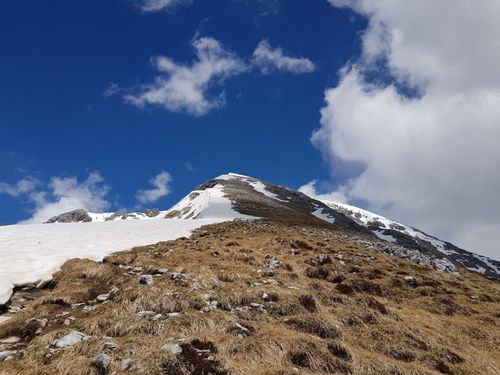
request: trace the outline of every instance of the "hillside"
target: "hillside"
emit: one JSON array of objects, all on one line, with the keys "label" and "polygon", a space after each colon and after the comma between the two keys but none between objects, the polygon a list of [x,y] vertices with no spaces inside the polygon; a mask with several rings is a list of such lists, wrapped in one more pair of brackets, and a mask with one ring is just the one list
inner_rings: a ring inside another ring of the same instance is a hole
[{"label": "hillside", "polygon": [[500,370],[499,283],[464,269],[460,275],[443,272],[373,250],[384,243],[353,232],[313,225],[300,226],[268,221],[236,221],[203,227],[190,237],[137,248],[109,256],[102,263],[85,260],[70,260],[55,276],[49,287],[32,302],[18,302],[21,310],[0,327],[1,351],[10,351],[9,360],[0,364],[0,374],[274,374],[497,374]]},{"label": "hillside", "polygon": [[299,192],[246,176],[228,173],[200,185],[168,211],[150,210],[139,213],[91,213],[79,210],[53,217],[48,224],[7,226],[0,229],[0,333],[0,374],[229,374],[261,374],[272,375],[305,374],[500,374],[500,308],[499,262],[471,253],[410,227],[355,207],[314,199]]}]

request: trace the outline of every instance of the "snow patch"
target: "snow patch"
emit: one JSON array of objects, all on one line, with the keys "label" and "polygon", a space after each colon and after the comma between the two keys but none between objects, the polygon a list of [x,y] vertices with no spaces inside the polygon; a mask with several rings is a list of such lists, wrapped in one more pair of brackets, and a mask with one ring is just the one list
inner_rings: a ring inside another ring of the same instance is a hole
[{"label": "snow patch", "polygon": [[41,280],[50,280],[53,273],[57,271],[64,262],[73,258],[87,258],[97,261],[114,252],[163,241],[171,240],[181,237],[190,235],[191,231],[204,225],[230,220],[234,216],[224,217],[220,211],[218,216],[212,215],[210,219],[190,220],[168,219],[142,220],[123,220],[103,222],[12,225],[0,227],[0,304],[5,304],[10,298],[14,286],[37,282]]},{"label": "snow patch", "polygon": [[393,236],[385,234],[381,231],[373,231],[373,232],[378,238],[388,242],[394,243],[398,242],[397,241]]},{"label": "snow patch", "polygon": [[[363,226],[368,227],[370,223],[377,222],[382,223],[385,228],[395,230],[408,235],[430,243],[440,252],[446,255],[451,255],[457,253],[454,251],[446,248],[446,243],[406,225],[400,223],[360,208],[346,204],[323,200],[322,202],[334,210],[344,213]],[[380,238],[378,230],[373,232]]]},{"label": "snow patch", "polygon": [[335,218],[331,217],[323,212],[323,209],[317,209],[316,211],[312,212],[312,215],[322,220],[329,222],[333,224],[335,222]]},{"label": "snow patch", "polygon": [[175,215],[175,217],[183,219],[223,219],[227,220],[236,219],[256,219],[256,217],[241,214],[232,208],[232,203],[230,199],[226,198],[223,190],[224,186],[218,183],[215,187],[202,190],[196,190],[185,197],[173,207],[167,211],[166,215]]}]

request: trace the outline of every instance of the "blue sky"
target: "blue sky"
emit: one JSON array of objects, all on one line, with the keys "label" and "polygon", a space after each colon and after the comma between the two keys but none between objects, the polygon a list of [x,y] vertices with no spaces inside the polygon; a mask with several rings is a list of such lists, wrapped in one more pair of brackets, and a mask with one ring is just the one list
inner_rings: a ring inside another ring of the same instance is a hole
[{"label": "blue sky", "polygon": [[133,0],[39,1],[5,2],[0,17],[0,223],[37,222],[50,215],[78,206],[95,211],[133,210],[148,207],[168,208],[199,183],[231,170],[302,190],[311,196],[354,204],[421,229],[465,248],[500,258],[500,175],[497,170],[500,163],[500,75],[497,68],[500,57],[500,5],[497,0],[451,0],[410,2],[403,0]]},{"label": "blue sky", "polygon": [[[337,71],[360,49],[359,32],[367,22],[348,11],[336,9],[322,1],[267,2],[230,0],[210,2],[200,1],[159,12],[142,12],[137,2],[119,0],[95,1],[10,2],[4,5],[0,18],[0,43],[3,49],[0,64],[0,155],[0,182],[12,184],[29,175],[45,183],[53,176],[75,176],[82,182],[90,171],[98,171],[110,188],[108,197],[114,209],[132,209],[138,203],[134,195],[139,188],[147,188],[149,180],[163,170],[172,174],[171,193],[148,205],[167,208],[204,180],[231,170],[259,177],[295,188],[313,179],[329,177],[329,170],[309,140],[312,131],[319,126],[319,110],[323,102],[323,90],[338,81]],[[157,55],[167,56],[179,63],[190,64],[196,59],[191,42],[199,36],[213,38],[242,59],[249,60],[259,42],[267,39],[272,47],[281,47],[286,54],[309,59],[317,68],[310,74],[296,74],[280,70],[263,75],[257,67],[215,85],[208,90],[215,95],[225,92],[226,104],[201,116],[169,111],[154,105],[141,108],[125,103],[120,95],[108,96],[102,95],[113,84],[132,90],[151,82],[158,73],[150,60]],[[0,198],[0,222],[10,223],[31,217],[33,205],[26,197],[3,194]]]}]

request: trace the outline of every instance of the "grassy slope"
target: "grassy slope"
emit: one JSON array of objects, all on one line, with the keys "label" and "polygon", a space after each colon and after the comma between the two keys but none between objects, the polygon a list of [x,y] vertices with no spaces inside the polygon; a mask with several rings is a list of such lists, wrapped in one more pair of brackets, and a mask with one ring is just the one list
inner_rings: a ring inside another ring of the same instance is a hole
[{"label": "grassy slope", "polygon": [[[131,365],[127,373],[150,374],[267,374],[271,375],[352,373],[357,374],[500,374],[500,284],[463,269],[460,276],[436,272],[432,269],[368,250],[348,233],[316,227],[300,227],[262,222],[225,223],[203,228],[189,238],[137,248],[110,256],[102,263],[80,260],[68,261],[55,277],[52,289],[0,327],[0,338],[15,336],[22,337],[23,356],[0,364],[0,374],[93,374],[120,373],[120,361],[129,357]],[[49,355],[49,345],[72,330],[77,330],[93,337],[89,340]],[[115,286],[109,303],[89,303],[96,307],[90,311],[70,307],[74,303],[93,301],[98,294],[107,293]],[[138,284],[137,275],[157,272],[162,267],[169,272],[154,277],[153,285]],[[106,368],[91,362],[100,353],[107,353],[113,360]],[[177,355],[160,349],[166,343],[178,343],[184,351]],[[316,266],[313,261],[321,254],[328,254],[332,262]],[[136,316],[141,310],[164,314],[158,319]],[[49,324],[40,331],[38,323],[29,318],[48,319]],[[105,342],[117,343],[116,349],[106,348]],[[415,276],[415,282],[404,280],[405,275]],[[178,316],[166,317],[171,312],[179,312]],[[281,263],[273,269],[274,258]],[[124,269],[123,265],[142,269]],[[236,322],[249,331],[237,327]]]}]

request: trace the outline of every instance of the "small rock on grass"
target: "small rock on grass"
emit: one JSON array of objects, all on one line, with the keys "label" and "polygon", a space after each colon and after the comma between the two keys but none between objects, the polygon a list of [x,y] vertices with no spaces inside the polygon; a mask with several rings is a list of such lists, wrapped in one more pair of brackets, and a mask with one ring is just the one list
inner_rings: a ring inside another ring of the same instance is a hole
[{"label": "small rock on grass", "polygon": [[170,352],[174,354],[178,354],[182,353],[182,349],[180,345],[175,343],[169,343],[162,345],[161,350]]},{"label": "small rock on grass", "polygon": [[17,351],[6,350],[4,351],[0,351],[0,362],[2,362],[10,359],[16,355],[17,353]]},{"label": "small rock on grass", "polygon": [[56,340],[54,344],[56,348],[63,349],[74,345],[82,341],[84,341],[90,339],[90,336],[87,335],[83,333],[76,331],[71,331],[70,333],[57,340]]},{"label": "small rock on grass", "polygon": [[139,276],[138,280],[140,284],[149,285],[153,284],[153,276],[151,275],[143,275]]},{"label": "small rock on grass", "polygon": [[109,355],[102,353],[98,355],[97,355],[92,363],[95,367],[104,369],[108,367],[111,362],[111,358]]}]

